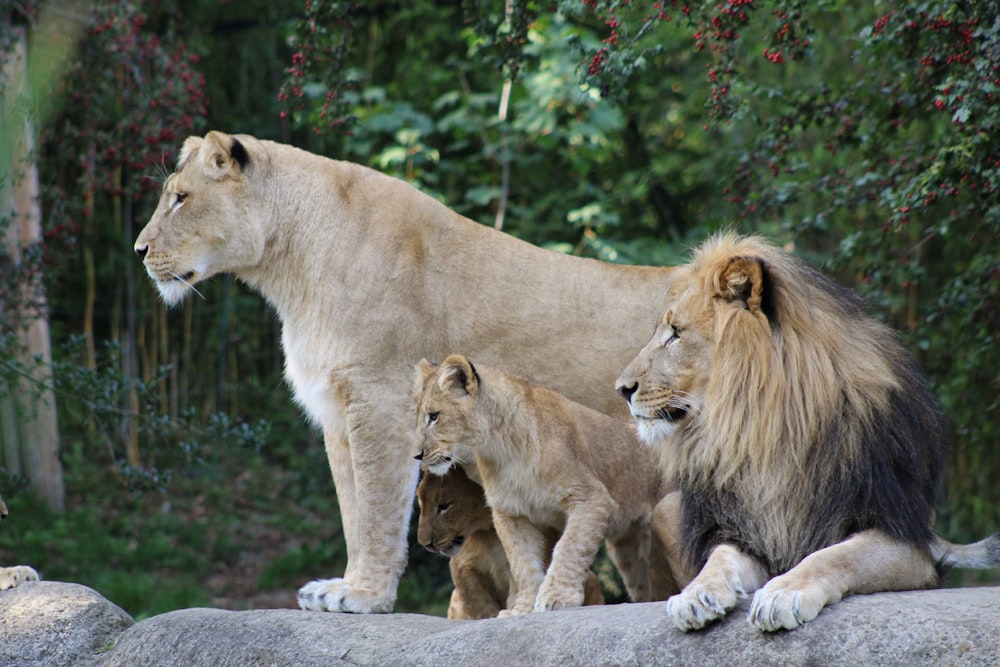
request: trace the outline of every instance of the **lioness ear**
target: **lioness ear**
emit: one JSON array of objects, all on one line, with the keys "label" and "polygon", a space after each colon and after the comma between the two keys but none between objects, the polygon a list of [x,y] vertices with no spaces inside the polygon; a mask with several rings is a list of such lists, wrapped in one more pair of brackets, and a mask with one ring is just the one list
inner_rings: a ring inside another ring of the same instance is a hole
[{"label": "lioness ear", "polygon": [[758,259],[750,257],[733,257],[720,264],[719,268],[714,277],[714,296],[730,301],[739,301],[752,313],[760,311],[764,292],[764,272],[762,262]]},{"label": "lioness ear", "polygon": [[479,376],[471,362],[462,355],[454,354],[446,358],[441,365],[441,370],[438,382],[442,389],[458,394],[475,396],[478,390],[479,382]]},{"label": "lioness ear", "polygon": [[204,140],[199,137],[192,136],[185,140],[182,146],[178,160],[176,169],[180,169],[193,154],[197,153]]},{"label": "lioness ear", "polygon": [[211,177],[220,180],[231,173],[235,174],[244,170],[249,162],[249,157],[243,144],[236,138],[218,131],[212,131],[206,135],[199,153],[204,167]]}]

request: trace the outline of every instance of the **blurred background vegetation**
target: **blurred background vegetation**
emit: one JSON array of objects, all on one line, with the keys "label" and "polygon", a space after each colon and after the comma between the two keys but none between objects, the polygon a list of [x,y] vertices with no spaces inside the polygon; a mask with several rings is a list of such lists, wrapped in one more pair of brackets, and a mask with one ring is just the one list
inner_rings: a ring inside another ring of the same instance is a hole
[{"label": "blurred background vegetation", "polygon": [[[97,3],[0,0],[0,55],[4,60],[0,232],[6,240],[0,282],[0,412],[3,453],[0,487],[13,513],[0,529],[0,563],[32,563],[45,578],[85,582],[139,617],[186,606],[293,606],[296,588],[311,578],[337,575],[346,563],[334,491],[319,438],[305,425],[282,380],[278,324],[261,299],[225,277],[198,286],[203,295],[168,313],[159,302],[130,249],[186,136],[215,128],[288,142],[331,157],[357,161],[405,179],[474,220],[559,251],[630,263],[680,263],[691,246],[721,227],[766,234],[863,293],[918,357],[953,429],[937,530],[951,540],[972,540],[1000,528],[1000,346],[1000,15],[997,2],[889,2],[713,0],[709,2],[465,0],[453,2],[201,0],[109,0]],[[446,564],[414,547],[396,610],[444,613],[450,586]],[[55,470],[31,463],[46,424],[59,446]],[[36,179],[39,192],[37,229],[17,203],[17,189]],[[46,319],[52,348],[38,349],[26,330]],[[995,573],[953,573],[951,584],[1000,580]],[[7,149],[28,136],[30,151]],[[27,53],[23,74],[12,65]]]}]

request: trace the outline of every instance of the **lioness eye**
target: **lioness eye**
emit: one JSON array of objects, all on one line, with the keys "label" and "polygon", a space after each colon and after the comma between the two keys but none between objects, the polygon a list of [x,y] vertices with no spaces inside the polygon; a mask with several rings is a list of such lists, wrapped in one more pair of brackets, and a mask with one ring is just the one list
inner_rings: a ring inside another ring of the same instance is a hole
[{"label": "lioness eye", "polygon": [[427,424],[429,425],[433,423],[437,420],[439,416],[439,412],[428,412],[427,415]]}]

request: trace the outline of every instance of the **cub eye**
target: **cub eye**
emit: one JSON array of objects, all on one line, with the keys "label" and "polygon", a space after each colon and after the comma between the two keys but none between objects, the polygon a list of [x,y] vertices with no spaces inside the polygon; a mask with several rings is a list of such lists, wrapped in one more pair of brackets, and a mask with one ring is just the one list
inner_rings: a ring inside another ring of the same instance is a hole
[{"label": "cub eye", "polygon": [[452,502],[445,502],[447,503],[442,503],[438,505],[438,513],[442,513],[446,511],[452,506]]},{"label": "cub eye", "polygon": [[430,425],[437,421],[439,417],[439,412],[435,411],[433,412],[428,412],[426,416],[427,421],[427,425]]}]

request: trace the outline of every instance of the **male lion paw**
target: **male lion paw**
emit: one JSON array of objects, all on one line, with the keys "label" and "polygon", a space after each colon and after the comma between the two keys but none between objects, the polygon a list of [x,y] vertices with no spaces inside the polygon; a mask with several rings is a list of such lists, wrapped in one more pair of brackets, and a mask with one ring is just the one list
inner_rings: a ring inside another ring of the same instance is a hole
[{"label": "male lion paw", "polygon": [[737,593],[723,583],[713,585],[692,583],[681,592],[669,598],[666,604],[667,613],[677,628],[684,632],[703,628],[709,623],[724,616],[737,603],[738,597]]},{"label": "male lion paw", "polygon": [[40,577],[34,569],[28,566],[14,566],[8,567],[0,568],[0,590],[5,590],[13,588],[27,581],[39,581]]},{"label": "male lion paw", "polygon": [[753,599],[749,613],[748,620],[761,631],[791,630],[815,618],[827,603],[827,596],[819,587],[795,587],[785,584],[779,576],[772,580],[765,586],[757,591]]},{"label": "male lion paw", "polygon": [[373,613],[391,613],[396,597],[378,593],[373,590],[353,585],[341,578],[310,581],[299,590],[297,597],[299,607],[305,610],[358,613],[364,614]]}]

